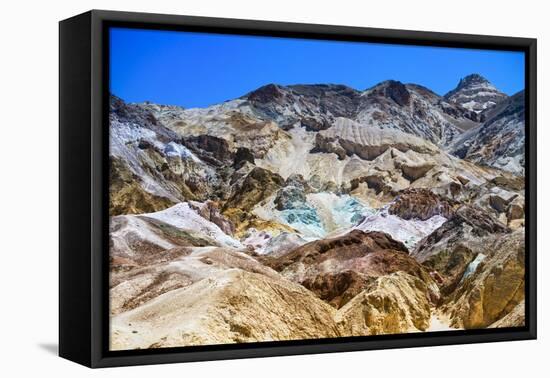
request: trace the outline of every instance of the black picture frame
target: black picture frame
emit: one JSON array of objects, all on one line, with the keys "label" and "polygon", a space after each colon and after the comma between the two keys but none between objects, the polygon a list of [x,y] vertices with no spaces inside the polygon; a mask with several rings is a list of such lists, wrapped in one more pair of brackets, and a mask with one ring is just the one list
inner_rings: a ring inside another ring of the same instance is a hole
[{"label": "black picture frame", "polygon": [[[489,342],[535,339],[537,326],[536,305],[536,39],[351,27],[153,14],[93,10],[60,22],[59,78],[59,170],[59,213],[59,356],[90,367],[101,367],[288,355]],[[125,351],[108,351],[108,142],[108,30],[109,26],[119,26],[166,30],[181,30],[237,34],[371,42],[500,50],[523,51],[526,59],[525,83],[526,103],[526,277],[526,326],[521,328],[486,329],[415,334],[388,335],[312,340],[269,342]]]}]

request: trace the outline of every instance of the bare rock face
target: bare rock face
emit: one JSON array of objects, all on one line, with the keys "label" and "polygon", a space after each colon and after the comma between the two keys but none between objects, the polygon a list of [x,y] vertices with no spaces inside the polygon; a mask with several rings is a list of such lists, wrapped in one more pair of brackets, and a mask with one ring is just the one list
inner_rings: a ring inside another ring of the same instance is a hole
[{"label": "bare rock face", "polygon": [[301,284],[315,293],[321,298],[339,308],[346,303],[374,278],[400,271],[405,272],[422,280],[430,289],[430,299],[435,303],[439,296],[439,289],[427,271],[418,263],[408,255],[407,248],[400,242],[394,240],[387,234],[375,231],[365,232],[359,230],[355,230],[336,238],[320,240],[303,245],[286,254],[276,258],[266,258],[265,262],[290,280]]},{"label": "bare rock face", "polygon": [[[176,247],[193,246],[197,247],[210,245],[214,246],[218,245],[216,241],[206,236],[192,231],[179,229],[171,225],[164,222],[143,216],[124,215],[120,216],[112,217],[110,221],[110,257],[122,259],[120,266],[130,262],[140,265],[146,264],[152,258],[157,258],[160,252]],[[111,264],[111,267],[116,267],[120,264]]]},{"label": "bare rock face", "polygon": [[456,88],[445,95],[445,99],[453,103],[459,104],[464,108],[478,112],[494,107],[498,103],[507,98],[505,94],[499,91],[485,78],[478,74],[471,74],[461,79]]},{"label": "bare rock face", "polygon": [[116,314],[136,308],[153,299],[169,291],[185,287],[208,277],[213,274],[232,269],[236,269],[265,275],[276,278],[280,277],[275,271],[262,265],[258,261],[244,253],[227,248],[207,247],[177,247],[135,257],[131,265],[126,261],[122,261],[121,255],[113,255],[110,280],[111,292],[111,313]]},{"label": "bare rock face", "polygon": [[506,236],[497,238],[490,244],[486,245],[486,251],[489,255],[484,260],[480,262],[476,270],[468,277],[464,281],[451,296],[447,298],[444,310],[451,319],[451,324],[459,327],[470,328],[482,328],[491,325],[511,312],[525,298],[525,261],[524,232],[520,230]]},{"label": "bare rock face", "polygon": [[305,117],[300,119],[300,125],[306,129],[308,131],[319,131],[328,129],[331,125],[330,121],[323,119],[319,120],[315,118],[307,117]]},{"label": "bare rock face", "polygon": [[440,292],[443,297],[453,292],[460,283],[468,267],[475,259],[477,255],[474,251],[464,244],[460,243],[456,245],[450,244],[444,249],[424,261],[423,265],[430,270],[431,274],[437,277],[436,281],[438,282],[440,288]]},{"label": "bare rock face", "polygon": [[525,326],[525,301],[523,300],[510,312],[505,316],[499,320],[489,326],[489,328],[500,328],[517,327],[521,327]]},{"label": "bare rock face", "polygon": [[311,153],[322,152],[335,153],[341,161],[347,156],[351,156],[355,155],[362,159],[370,161],[378,157],[390,148],[394,148],[403,152],[410,150],[420,153],[432,154],[437,151],[437,147],[426,141],[412,135],[408,135],[399,130],[385,130],[374,127],[368,127],[350,119],[341,117],[336,119],[330,128],[321,132],[316,135],[315,146]]},{"label": "bare rock face", "polygon": [[277,210],[282,211],[282,210],[291,209],[295,208],[306,202],[306,194],[302,188],[293,185],[291,186],[287,186],[278,191],[274,201]]},{"label": "bare rock face", "polygon": [[476,234],[481,235],[489,233],[503,233],[511,231],[506,226],[496,220],[495,219],[478,208],[471,206],[460,206],[457,210],[453,219],[459,222],[467,223],[468,225],[472,226],[476,233]]},{"label": "bare rock face", "polygon": [[[137,308],[151,300],[163,294],[192,284],[193,280],[188,276],[179,272],[165,270],[161,267],[152,265],[154,266],[145,267],[135,266],[130,270],[111,273],[110,292],[110,315],[114,316],[127,311]],[[178,253],[185,253],[181,250],[161,254],[168,260],[171,258],[179,258]]]},{"label": "bare rock face", "polygon": [[380,126],[384,129],[397,129],[406,133],[418,136],[425,140],[441,145],[449,144],[462,130],[476,124],[472,119],[471,114],[461,107],[447,101],[425,87],[412,84],[403,84],[397,81],[389,80],[380,83],[364,91],[359,106],[357,115],[353,118],[365,125],[372,126]]},{"label": "bare rock face", "polygon": [[439,276],[440,295],[444,298],[454,292],[461,283],[468,268],[480,254],[486,254],[487,243],[492,243],[496,238],[506,237],[511,230],[486,212],[478,208],[464,205],[454,211],[448,221],[418,243],[411,255],[433,274]]},{"label": "bare rock face", "polygon": [[502,174],[504,175],[499,175],[493,178],[491,181],[492,184],[510,191],[521,191],[525,189],[525,177],[517,176],[509,174]]},{"label": "bare rock face", "polygon": [[110,183],[109,190],[110,195],[109,202],[109,214],[112,216],[123,214],[137,214],[151,212],[161,210],[171,206],[174,202],[165,197],[155,195],[144,190],[142,186],[136,180],[136,178],[127,165],[121,159],[112,157],[110,160],[110,175],[109,179]]},{"label": "bare rock face", "polygon": [[503,223],[515,229],[514,225],[516,220],[523,220],[525,217],[525,199],[523,190],[517,191],[511,191],[495,186],[489,189],[487,193],[481,194],[484,191],[479,190],[480,196],[475,202],[479,206],[488,210]]},{"label": "bare rock face", "polygon": [[421,241],[415,248],[412,254],[417,260],[423,262],[428,258],[438,253],[442,250],[461,243],[466,243],[478,238],[493,234],[504,234],[510,232],[510,229],[486,212],[474,206],[462,205],[453,212],[449,220]]},{"label": "bare rock face", "polygon": [[374,280],[373,278],[359,273],[352,270],[332,273],[324,273],[305,279],[301,284],[314,293],[321,299],[327,302],[335,308],[340,308],[347,303],[358,294],[363,291],[368,284]]},{"label": "bare rock face", "polygon": [[292,232],[284,231],[272,238],[271,238],[264,249],[264,253],[270,256],[277,257],[285,254],[289,251],[294,249],[306,243],[306,240],[297,234]]},{"label": "bare rock face", "polygon": [[317,263],[322,262],[330,258],[336,258],[339,260],[346,260],[355,257],[362,257],[370,253],[381,250],[392,250],[407,255],[408,251],[404,244],[393,239],[389,235],[382,232],[365,232],[358,230],[353,230],[345,235],[329,239],[320,240],[308,243],[291,251],[278,259],[272,262],[272,266],[277,270],[281,270],[296,263]]},{"label": "bare rock face", "polygon": [[477,128],[473,129],[457,139],[451,148],[451,152],[457,156],[485,165],[496,167],[519,175],[523,175],[525,163],[524,159],[525,137],[525,105],[524,90],[502,101],[498,105],[480,114],[485,118],[485,122]]},{"label": "bare rock face", "polygon": [[203,203],[195,202],[190,202],[190,207],[194,210],[201,216],[205,219],[215,224],[226,234],[231,235],[235,232],[235,227],[230,220],[221,214],[219,209],[217,205],[212,201],[207,201]]},{"label": "bare rock face", "polygon": [[205,135],[190,136],[185,140],[157,118],[154,108],[169,112],[180,112],[184,109],[147,104],[129,104],[111,95],[111,111],[109,115],[110,127],[110,215],[146,213],[161,210],[181,201],[214,199],[224,195],[227,191],[223,165],[230,162],[229,158],[232,153],[228,150],[226,141]]},{"label": "bare rock face", "polygon": [[224,211],[231,208],[236,208],[244,210],[251,210],[253,206],[273,193],[284,185],[284,179],[277,174],[265,169],[257,167],[254,167],[239,184],[235,185],[231,196],[224,206]]},{"label": "bare rock face", "polygon": [[411,182],[413,182],[425,176],[435,165],[431,164],[422,164],[408,165],[404,164],[400,166],[400,168],[404,177]]},{"label": "bare rock face", "polygon": [[169,207],[174,204],[169,199],[151,194],[147,192],[138,184],[134,183],[123,186],[120,190],[113,190],[110,197],[109,210],[110,215],[114,216],[122,214],[137,214],[158,211]]},{"label": "bare rock face", "polygon": [[340,145],[339,139],[324,136],[319,133],[315,137],[315,146],[309,151],[312,153],[332,153],[336,154],[339,160],[344,160],[348,153],[345,148]]},{"label": "bare rock face", "polygon": [[389,213],[400,217],[407,220],[418,218],[416,219],[426,220],[436,215],[440,215],[446,218],[451,218],[453,212],[453,204],[448,200],[440,196],[435,194],[430,189],[421,189],[411,188],[403,191],[399,194],[393,203],[389,206]]},{"label": "bare rock face", "polygon": [[114,350],[236,343],[275,340],[296,340],[342,336],[333,318],[335,310],[299,285],[284,280],[239,270],[228,270],[213,275],[187,287],[171,291],[134,310],[113,317],[111,325],[112,329],[111,348]]},{"label": "bare rock face", "polygon": [[335,319],[342,328],[342,332],[347,335],[353,336],[372,335],[394,333],[405,333],[418,330],[426,330],[430,322],[431,311],[428,296],[429,289],[422,280],[403,272],[398,272],[390,275],[379,277],[338,311]]},{"label": "bare rock face", "polygon": [[283,89],[279,86],[275,84],[269,84],[255,90],[247,95],[249,101],[253,103],[263,104],[270,103],[280,103],[284,99],[285,95]]},{"label": "bare rock face", "polygon": [[[437,143],[447,144],[460,133],[461,128],[470,128],[478,119],[477,114],[453,103],[447,101],[428,89],[417,85],[406,85],[398,81],[388,80],[362,92],[340,85],[297,85],[285,86],[270,84],[253,91],[242,98],[252,109],[252,113],[258,118],[276,122],[285,130],[289,130],[298,125],[309,131],[316,132],[330,130],[340,116],[376,128],[398,130]],[[348,142],[353,142],[346,138],[342,138]]]},{"label": "bare rock face", "polygon": [[285,181],[280,175],[269,170],[251,165],[244,165],[237,173],[232,181],[230,196],[223,206],[222,210],[222,214],[229,219],[236,229],[236,234],[242,236],[246,233],[247,229],[253,228],[258,230],[277,229],[280,231],[293,231],[290,227],[267,220],[260,219],[252,214],[251,210],[259,203],[265,200],[280,189],[285,185]]},{"label": "bare rock face", "polygon": [[175,134],[162,126],[155,114],[146,107],[139,104],[133,104],[127,103],[116,96],[110,95],[109,108],[110,122],[114,121],[117,123],[132,123],[144,128],[158,133],[160,140],[165,141],[172,140],[175,136]]},{"label": "bare rock face", "polygon": [[254,154],[248,149],[243,147],[239,147],[236,152],[234,158],[233,167],[238,170],[239,169],[245,164],[247,163],[254,164],[255,162]]},{"label": "bare rock face", "polygon": [[365,184],[367,188],[373,190],[376,195],[381,193],[384,195],[390,195],[389,198],[393,199],[393,196],[391,196],[392,191],[392,187],[387,184],[388,178],[381,175],[367,175],[369,176],[364,176],[353,179],[350,183],[350,191],[354,191],[358,189],[362,185],[360,184]]},{"label": "bare rock face", "polygon": [[394,100],[397,104],[401,106],[405,106],[409,104],[410,98],[410,94],[405,85],[398,81],[390,80],[384,88],[384,95]]},{"label": "bare rock face", "polygon": [[191,136],[184,139],[184,144],[200,157],[201,160],[206,161],[214,165],[230,165],[234,158],[234,154],[230,150],[228,142],[224,139],[209,135],[199,135],[197,136]]},{"label": "bare rock face", "polygon": [[523,184],[518,185],[520,180],[508,180],[501,176],[479,186],[470,186],[461,192],[457,199],[460,201],[474,205],[487,213],[509,227],[515,229],[514,224],[516,220],[523,220],[525,216],[525,201]]},{"label": "bare rock face", "polygon": [[273,120],[284,125],[300,122],[302,126],[311,131],[318,131],[329,127],[334,117],[349,116],[355,113],[358,104],[361,99],[360,92],[352,88],[341,85],[324,84],[314,85],[298,85],[282,86],[274,84],[268,84],[246,95],[245,97],[260,117]]},{"label": "bare rock face", "polygon": [[507,216],[508,220],[524,219],[525,215],[524,208],[524,203],[520,203],[519,201],[516,203],[511,203],[507,210]]}]

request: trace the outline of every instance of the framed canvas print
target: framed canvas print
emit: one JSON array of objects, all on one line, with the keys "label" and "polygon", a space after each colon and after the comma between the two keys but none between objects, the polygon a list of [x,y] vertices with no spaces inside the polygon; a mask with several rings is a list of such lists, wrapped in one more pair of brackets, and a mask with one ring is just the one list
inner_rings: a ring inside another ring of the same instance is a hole
[{"label": "framed canvas print", "polygon": [[530,39],[102,11],[92,11],[60,22],[60,356],[93,367],[97,367],[528,339],[536,338],[536,127],[536,40]]}]

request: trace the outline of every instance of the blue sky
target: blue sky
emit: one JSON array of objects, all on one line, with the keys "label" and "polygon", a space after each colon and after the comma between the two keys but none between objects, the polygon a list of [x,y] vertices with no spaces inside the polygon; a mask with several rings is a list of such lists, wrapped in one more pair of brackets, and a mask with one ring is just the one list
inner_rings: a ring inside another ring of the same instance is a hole
[{"label": "blue sky", "polygon": [[366,43],[226,35],[199,33],[112,28],[110,33],[110,88],[111,92],[129,102],[150,101],[161,104],[180,105],[186,107],[202,107],[239,97],[265,84],[274,83],[283,85],[325,83],[343,84],[362,90],[388,79],[423,85],[440,94],[444,94],[456,86],[460,78],[472,73],[478,73],[484,76],[503,92],[513,94],[524,88],[524,54],[519,52],[376,44]]}]

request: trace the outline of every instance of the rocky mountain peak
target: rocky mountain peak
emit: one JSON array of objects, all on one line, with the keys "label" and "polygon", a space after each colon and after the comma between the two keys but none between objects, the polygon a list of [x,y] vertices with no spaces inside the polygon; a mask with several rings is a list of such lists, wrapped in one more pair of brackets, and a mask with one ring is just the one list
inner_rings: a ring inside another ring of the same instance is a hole
[{"label": "rocky mountain peak", "polygon": [[479,113],[486,109],[490,109],[503,100],[507,98],[507,95],[501,92],[488,80],[479,74],[475,73],[464,77],[459,82],[456,88],[447,93],[444,98],[449,101],[458,104],[467,109]]},{"label": "rocky mountain peak", "polygon": [[405,85],[399,81],[393,80],[387,80],[377,85],[370,90],[370,94],[373,95],[383,96],[392,100],[399,105],[402,106],[408,105],[410,100],[410,93],[407,89]]},{"label": "rocky mountain peak", "polygon": [[398,81],[391,80],[387,84],[385,91],[385,95],[389,97],[395,101],[398,105],[404,106],[408,104],[410,99],[410,94],[404,84]]},{"label": "rocky mountain peak", "polygon": [[475,73],[468,75],[463,78],[459,81],[458,88],[463,88],[471,85],[480,84],[490,84],[489,80],[486,79],[486,78],[479,74]]},{"label": "rocky mountain peak", "polygon": [[279,100],[283,98],[284,96],[283,90],[280,86],[276,84],[270,83],[259,88],[249,93],[245,96],[249,101],[257,103],[266,103]]}]

